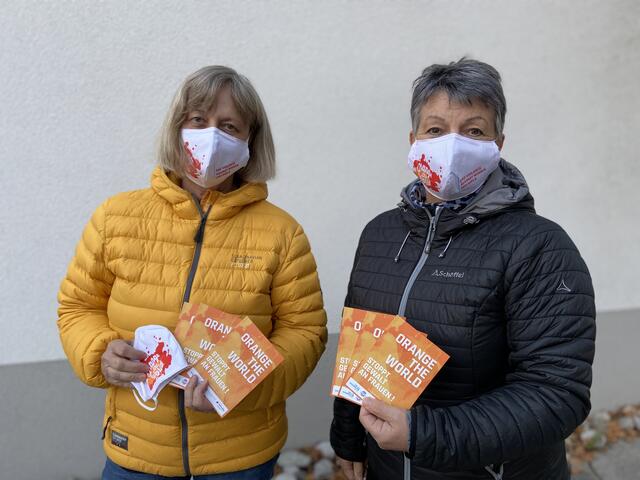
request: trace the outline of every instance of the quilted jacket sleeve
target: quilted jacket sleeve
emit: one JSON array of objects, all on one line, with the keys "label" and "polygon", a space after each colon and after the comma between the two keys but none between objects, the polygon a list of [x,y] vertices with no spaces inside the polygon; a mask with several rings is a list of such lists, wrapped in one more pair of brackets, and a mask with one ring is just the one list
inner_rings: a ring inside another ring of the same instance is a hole
[{"label": "quilted jacket sleeve", "polygon": [[[366,432],[359,420],[360,407],[337,396],[334,400],[333,411],[333,418],[330,430],[330,442],[337,456],[346,460],[354,462],[363,462],[366,458]],[[352,282],[350,278],[347,295],[345,302],[345,306],[352,306],[351,292]],[[359,260],[360,249],[360,245],[356,252],[352,273]]]},{"label": "quilted jacket sleeve", "polygon": [[283,402],[298,389],[312,372],[324,351],[327,340],[326,315],[323,306],[323,300],[315,263],[308,240],[301,227],[298,226],[290,243],[287,254],[273,277],[271,295],[274,327],[269,338],[285,359],[242,403],[253,408],[266,408]]},{"label": "quilted jacket sleeve", "polygon": [[341,398],[334,398],[333,413],[333,418],[330,431],[330,442],[337,456],[346,460],[354,462],[363,462],[366,458],[366,433],[364,428],[359,421],[360,407]]},{"label": "quilted jacket sleeve", "polygon": [[102,354],[110,341],[118,338],[117,332],[110,329],[106,310],[113,280],[113,276],[106,267],[104,256],[104,230],[105,208],[104,204],[98,208],[85,228],[58,294],[59,307],[57,324],[63,348],[76,375],[86,384],[96,387],[106,387],[107,383],[101,372],[100,363]]},{"label": "quilted jacket sleeve", "polygon": [[504,280],[506,328],[509,351],[509,367],[504,386],[454,407],[432,409],[424,405],[412,408],[412,432],[409,456],[419,465],[436,470],[459,470],[504,462],[521,456],[543,446],[562,441],[585,419],[590,409],[591,366],[594,357],[595,325],[594,294],[591,279],[586,266],[573,243],[562,229],[550,222],[535,227],[517,246],[506,269]]}]

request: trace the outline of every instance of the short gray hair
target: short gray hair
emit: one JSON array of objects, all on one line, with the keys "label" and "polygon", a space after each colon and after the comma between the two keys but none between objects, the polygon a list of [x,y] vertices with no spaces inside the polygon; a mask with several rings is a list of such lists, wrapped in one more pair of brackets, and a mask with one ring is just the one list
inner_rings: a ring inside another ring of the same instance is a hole
[{"label": "short gray hair", "polygon": [[250,126],[249,148],[250,158],[247,166],[235,173],[241,180],[249,182],[265,182],[275,176],[275,150],[270,127],[266,112],[258,94],[248,79],[231,68],[223,66],[207,66],[188,76],[178,90],[169,109],[160,133],[158,149],[158,162],[165,170],[172,171],[182,178],[187,161],[180,130],[190,111],[199,110],[209,111],[219,91],[226,86],[230,86],[231,96],[238,111]]},{"label": "short gray hair", "polygon": [[498,136],[502,136],[506,113],[506,102],[502,88],[500,75],[496,69],[490,65],[479,61],[462,57],[458,62],[452,62],[447,65],[439,64],[434,64],[424,69],[422,73],[413,83],[413,92],[411,106],[411,118],[413,131],[417,132],[419,126],[421,109],[431,96],[439,92],[447,93],[449,99],[457,102],[470,104],[474,99],[478,99],[494,110],[495,116],[495,128]]}]

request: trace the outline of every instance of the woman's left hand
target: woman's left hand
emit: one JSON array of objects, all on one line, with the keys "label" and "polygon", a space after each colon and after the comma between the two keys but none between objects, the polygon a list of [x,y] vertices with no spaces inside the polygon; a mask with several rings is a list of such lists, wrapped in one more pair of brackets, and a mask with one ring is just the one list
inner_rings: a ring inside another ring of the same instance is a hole
[{"label": "woman's left hand", "polygon": [[408,420],[406,415],[407,411],[399,408],[387,405],[379,400],[371,398],[364,398],[359,417],[361,423],[376,441],[381,448],[385,450],[400,451],[408,451],[409,429]]},{"label": "woman's left hand", "polygon": [[198,379],[194,374],[190,379],[184,391],[185,407],[202,412],[213,412],[214,409],[210,402],[205,398],[205,392],[208,384],[205,380],[198,383]]}]

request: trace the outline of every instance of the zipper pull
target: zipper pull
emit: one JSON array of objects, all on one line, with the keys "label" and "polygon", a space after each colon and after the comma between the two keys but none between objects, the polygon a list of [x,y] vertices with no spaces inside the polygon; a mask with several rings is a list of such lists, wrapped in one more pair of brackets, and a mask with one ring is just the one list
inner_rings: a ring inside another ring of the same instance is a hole
[{"label": "zipper pull", "polygon": [[194,242],[195,240],[196,244],[202,243],[207,219],[212,207],[213,206],[209,206],[208,210],[201,216],[201,220],[197,231],[194,237]]},{"label": "zipper pull", "polygon": [[435,236],[435,234],[442,207],[438,206],[436,209],[435,215],[431,218],[429,228],[427,235],[427,239],[425,247],[425,254],[429,254],[431,250],[431,245]]},{"label": "zipper pull", "polygon": [[432,237],[428,242],[425,248],[425,252],[427,255],[430,254],[430,253],[432,249],[432,245],[434,238]]},{"label": "zipper pull", "polygon": [[426,255],[430,254],[432,241],[433,240],[430,236],[427,240],[424,251]]}]

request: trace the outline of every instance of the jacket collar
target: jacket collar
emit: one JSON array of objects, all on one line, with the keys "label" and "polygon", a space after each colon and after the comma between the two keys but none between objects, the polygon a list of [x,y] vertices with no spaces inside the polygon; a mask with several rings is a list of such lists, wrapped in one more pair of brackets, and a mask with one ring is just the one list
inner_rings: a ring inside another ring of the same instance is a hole
[{"label": "jacket collar", "polygon": [[[200,203],[204,212],[211,206],[211,210],[207,219],[212,220],[222,220],[232,217],[245,207],[249,205],[266,199],[268,195],[266,183],[245,183],[238,188],[228,193],[223,193],[210,189],[203,197]],[[155,167],[151,177],[151,187],[153,191],[171,205],[176,214],[182,218],[195,219],[200,219],[200,214],[195,202],[197,201],[189,192],[180,187],[179,177],[174,172],[166,172],[160,167]]]},{"label": "jacket collar", "polygon": [[[464,208],[455,211],[449,208],[445,208],[441,215],[437,231],[439,236],[447,236],[458,230],[477,223],[483,219],[507,210],[523,209],[535,212],[533,198],[530,193],[526,180],[517,168],[502,158],[499,165],[491,174],[481,188]],[[399,206],[402,210],[404,219],[411,229],[424,228],[429,220],[429,214],[425,209],[412,202],[409,194],[414,181],[402,190],[401,195],[402,200]]]}]

